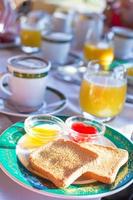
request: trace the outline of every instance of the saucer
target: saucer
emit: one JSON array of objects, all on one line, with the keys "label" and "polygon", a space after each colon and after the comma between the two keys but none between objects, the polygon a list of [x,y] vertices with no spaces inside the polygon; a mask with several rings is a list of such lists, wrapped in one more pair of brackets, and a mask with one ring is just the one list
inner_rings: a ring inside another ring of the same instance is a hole
[{"label": "saucer", "polygon": [[55,77],[61,80],[72,83],[80,84],[81,80],[80,69],[83,65],[84,63],[80,56],[77,54],[73,52],[70,52],[67,59],[67,62],[62,65],[53,64],[53,68],[54,72],[53,73]]},{"label": "saucer", "polygon": [[0,113],[1,113],[13,116],[24,117],[28,117],[29,115],[48,114],[53,114],[57,113],[63,109],[65,107],[66,103],[66,97],[59,91],[50,87],[47,87],[46,90],[46,94],[45,103],[44,101],[43,106],[36,111],[31,113],[22,113],[17,110],[13,105],[9,104],[7,99],[0,98]]}]

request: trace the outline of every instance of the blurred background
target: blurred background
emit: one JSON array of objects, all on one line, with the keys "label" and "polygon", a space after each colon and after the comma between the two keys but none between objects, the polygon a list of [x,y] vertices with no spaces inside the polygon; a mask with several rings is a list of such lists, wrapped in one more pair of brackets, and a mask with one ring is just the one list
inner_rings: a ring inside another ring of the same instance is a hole
[{"label": "blurred background", "polygon": [[[88,28],[83,37],[83,41],[79,39],[81,39],[81,32],[83,32],[82,28],[78,27],[78,24],[82,23],[86,20],[94,19],[96,23],[96,27],[95,32],[99,34],[100,38],[107,34],[108,40],[112,39],[112,35],[109,34],[112,27],[122,27],[127,28],[131,30],[133,29],[133,0],[0,0],[0,42],[8,41],[9,42],[14,40],[14,35],[18,35],[20,32],[23,21],[24,23],[23,17],[27,18],[29,24],[38,24],[39,29],[44,33],[52,29],[57,31],[57,26],[56,21],[52,21],[54,16],[54,20],[59,17],[56,13],[69,14],[69,19],[67,25],[67,29],[64,29],[67,33],[75,31],[75,35],[76,41],[79,41],[79,43],[75,48],[75,44],[73,42],[73,49],[80,50],[81,52],[84,43],[86,39],[86,36],[88,32]],[[123,191],[117,194],[110,197],[102,198],[105,200],[133,200],[133,184],[130,187]],[[64,19],[63,23],[67,22]],[[111,62],[114,57],[111,57]],[[97,38],[97,34],[95,40],[95,42]],[[90,40],[93,40],[92,36]],[[27,41],[23,41],[23,45],[24,43]],[[130,59],[133,59],[132,55]],[[63,27],[58,27],[60,29]],[[76,16],[80,16],[79,18]],[[75,28],[75,30],[72,29]]]},{"label": "blurred background", "polygon": [[58,7],[62,6],[68,8],[72,8],[81,12],[91,12],[104,13],[106,17],[106,20],[107,26],[115,26],[115,25],[128,27],[133,28],[133,1],[131,0],[94,0],[62,0],[26,0],[28,1],[22,0],[12,0],[11,2],[14,8],[15,8],[19,10],[20,8],[26,9],[26,5],[28,7],[30,7],[30,9],[41,10],[48,11],[46,12],[53,13]]}]

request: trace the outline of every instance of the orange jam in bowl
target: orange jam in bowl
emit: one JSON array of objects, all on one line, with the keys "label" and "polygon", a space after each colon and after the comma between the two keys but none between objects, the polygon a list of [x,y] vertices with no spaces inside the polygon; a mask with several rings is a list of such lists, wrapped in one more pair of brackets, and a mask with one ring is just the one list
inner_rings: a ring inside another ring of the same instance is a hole
[{"label": "orange jam in bowl", "polygon": [[24,125],[25,130],[29,137],[31,142],[35,144],[36,146],[40,146],[56,139],[63,137],[64,132],[62,131],[66,130],[64,128],[65,124],[64,123],[60,118],[50,115],[39,115],[35,116],[31,116],[26,119]]},{"label": "orange jam in bowl", "polygon": [[101,143],[102,138],[105,132],[105,125],[101,123],[100,122],[85,118],[81,116],[75,116],[67,118],[66,122],[65,122],[67,127],[68,127],[69,138],[74,141],[77,142],[88,142],[97,143],[97,144]]}]

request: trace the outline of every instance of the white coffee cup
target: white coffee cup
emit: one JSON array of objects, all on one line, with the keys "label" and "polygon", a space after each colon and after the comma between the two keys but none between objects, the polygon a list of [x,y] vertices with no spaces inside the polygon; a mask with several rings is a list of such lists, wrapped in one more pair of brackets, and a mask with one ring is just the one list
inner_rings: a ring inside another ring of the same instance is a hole
[{"label": "white coffee cup", "polygon": [[[50,63],[42,59],[37,57],[29,56],[30,57],[23,55],[25,56],[18,56],[12,57],[8,59],[8,73],[4,74],[0,80],[0,87],[3,92],[7,95],[7,98],[11,104],[12,104],[16,107],[18,111],[23,112],[31,112],[36,110],[42,106],[44,102],[44,97],[46,89],[48,73],[50,69],[51,65]],[[5,87],[3,83],[7,80],[8,78],[8,88]]]},{"label": "white coffee cup", "polygon": [[130,57],[131,54],[133,50],[133,31],[130,29],[119,27],[113,27],[112,29],[114,37],[113,39],[114,45],[115,57],[118,58],[122,59]]},{"label": "white coffee cup", "polygon": [[68,54],[70,50],[72,38],[72,35],[70,34],[59,32],[52,32],[45,35],[43,35],[43,46],[42,44],[43,56],[44,58],[51,61],[52,63],[63,64],[66,62]]}]

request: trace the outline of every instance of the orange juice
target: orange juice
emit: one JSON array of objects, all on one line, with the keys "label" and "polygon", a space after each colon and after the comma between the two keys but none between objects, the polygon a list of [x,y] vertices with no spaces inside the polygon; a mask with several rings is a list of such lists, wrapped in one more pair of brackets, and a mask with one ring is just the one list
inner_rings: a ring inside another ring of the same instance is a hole
[{"label": "orange juice", "polygon": [[21,40],[22,45],[32,47],[39,47],[37,48],[41,47],[41,31],[32,29],[22,29],[20,34]]},{"label": "orange juice", "polygon": [[89,81],[85,78],[82,83],[81,85],[80,92],[80,105],[83,111],[84,112],[88,113],[97,117],[103,118],[108,117],[113,117],[120,113],[120,112],[122,109],[124,104],[126,93],[126,81],[120,80],[116,80],[110,77],[99,75],[99,76],[93,75],[95,76],[89,77]]},{"label": "orange juice", "polygon": [[89,43],[86,43],[84,47],[84,56],[87,61],[90,60],[99,60],[100,63],[104,70],[108,70],[109,69],[109,65],[112,63],[114,56],[114,52],[113,48],[108,45],[109,44],[103,43],[99,43],[98,45],[94,45]]}]

